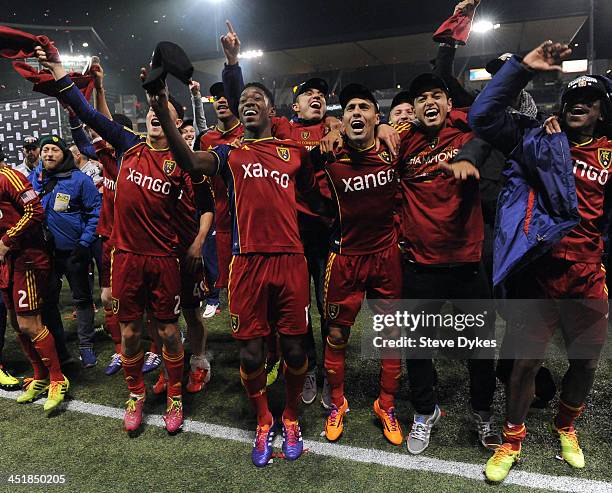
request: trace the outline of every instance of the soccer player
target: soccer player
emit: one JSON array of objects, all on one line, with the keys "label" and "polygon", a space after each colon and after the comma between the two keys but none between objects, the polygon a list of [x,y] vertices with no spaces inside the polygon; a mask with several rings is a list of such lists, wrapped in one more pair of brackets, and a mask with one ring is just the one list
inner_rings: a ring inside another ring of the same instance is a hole
[{"label": "soccer player", "polygon": [[[481,94],[470,111],[470,122],[479,135],[503,151],[513,149],[505,176],[508,180],[500,196],[496,241],[494,284],[505,282],[513,297],[532,300],[536,316],[523,320],[518,313],[509,320],[509,329],[519,341],[520,351],[516,356],[506,393],[506,420],[503,431],[503,444],[487,462],[485,473],[490,481],[502,481],[519,458],[526,433],[525,421],[534,392],[534,379],[544,357],[547,345],[557,326],[561,324],[570,365],[563,379],[558,410],[550,428],[560,441],[562,458],[574,468],[584,468],[585,460],[577,438],[575,421],[582,413],[593,382],[601,350],[607,336],[608,322],[606,275],[602,265],[603,237],[607,230],[604,219],[608,212],[604,199],[608,191],[608,169],[612,161],[612,143],[602,133],[602,127],[610,118],[612,106],[604,84],[595,76],[583,76],[569,83],[562,95],[559,132],[548,136],[535,120],[513,119],[503,111],[537,73],[561,70],[561,62],[572,53],[567,45],[547,41],[521,59],[515,56],[508,60]],[[587,299],[600,304],[585,306],[571,299]],[[570,299],[561,304],[542,300]]]},{"label": "soccer player", "polygon": [[51,267],[49,258],[45,250],[42,228],[44,213],[41,203],[29,182],[19,173],[3,167],[0,171],[0,236],[0,286],[4,302],[8,310],[12,326],[16,331],[21,345],[34,370],[34,377],[25,379],[23,385],[24,393],[17,398],[18,403],[32,402],[47,392],[49,394],[43,408],[47,412],[51,412],[59,406],[69,388],[69,381],[62,373],[52,333],[42,324],[40,312],[42,296],[46,289]]},{"label": "soccer player", "polygon": [[[183,424],[182,381],[184,354],[177,322],[180,311],[180,275],[177,255],[178,239],[176,228],[172,221],[176,214],[176,203],[185,184],[186,174],[179,168],[167,146],[166,136],[152,110],[146,115],[147,134],[145,139],[104,116],[89,105],[67,75],[61,64],[49,61],[43,48],[36,46],[36,54],[41,64],[51,71],[56,81],[61,99],[70,106],[81,120],[93,129],[114,148],[121,165],[118,173],[114,206],[114,221],[111,240],[114,249],[112,254],[111,285],[113,311],[119,319],[122,337],[122,362],[129,393],[123,425],[128,432],[136,431],[141,425],[145,398],[145,387],[142,370],[144,355],[141,343],[142,319],[146,307],[156,321],[159,335],[163,343],[162,353],[168,377],[166,413],[164,419],[168,433],[176,433]],[[170,111],[175,125],[180,126],[183,114],[181,103],[174,102]]]},{"label": "soccer player", "polygon": [[[375,128],[380,119],[377,100],[367,88],[358,84],[350,84],[341,91],[339,98],[343,109],[344,147],[331,159],[327,159],[323,168],[328,178],[338,209],[331,233],[331,247],[325,275],[324,304],[328,333],[325,352],[325,368],[331,391],[331,411],[325,422],[325,433],[328,440],[337,441],[343,432],[348,403],[344,395],[345,353],[351,328],[361,307],[365,295],[372,299],[386,299],[397,300],[401,298],[402,284],[401,253],[397,245],[397,233],[394,224],[393,212],[398,185],[396,165],[387,149],[375,150]],[[395,414],[394,398],[399,388],[401,369],[401,355],[398,350],[389,350],[382,353],[379,397],[374,403],[374,411],[381,420],[385,437],[393,444],[400,445],[403,439],[400,423]]]},{"label": "soccer player", "polygon": [[271,134],[270,108],[271,92],[258,82],[246,85],[240,96],[238,111],[245,133],[241,143],[235,147],[221,145],[208,152],[192,152],[173,126],[165,92],[150,96],[150,102],[165,132],[178,163],[188,171],[223,176],[228,188],[232,213],[232,239],[233,257],[228,288],[229,311],[233,337],[239,341],[241,380],[257,413],[257,430],[251,459],[256,466],[265,466],[271,458],[275,421],[267,406],[264,340],[274,325],[279,334],[284,358],[284,371],[286,386],[286,404],[281,420],[284,439],[282,448],[287,459],[295,460],[302,454],[303,446],[298,417],[298,407],[308,363],[303,338],[307,331],[309,300],[308,273],[298,229],[296,210],[296,189],[315,209],[323,207],[312,167],[305,149],[291,141],[274,139]]},{"label": "soccer player", "polygon": [[415,120],[415,112],[408,91],[402,91],[395,95],[392,101],[389,112],[389,123],[400,125],[411,122]]}]

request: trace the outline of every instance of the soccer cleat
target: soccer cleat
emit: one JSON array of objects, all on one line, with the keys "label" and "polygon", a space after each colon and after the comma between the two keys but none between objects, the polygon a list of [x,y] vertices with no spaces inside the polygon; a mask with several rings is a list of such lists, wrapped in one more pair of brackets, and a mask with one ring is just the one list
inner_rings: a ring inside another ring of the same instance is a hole
[{"label": "soccer cleat", "polygon": [[25,378],[23,382],[23,389],[24,391],[16,400],[17,403],[28,403],[32,402],[37,399],[42,395],[48,391],[49,385],[49,379],[39,380],[31,378]]},{"label": "soccer cleat", "polygon": [[559,437],[561,445],[561,458],[571,466],[575,468],[585,468],[585,459],[582,450],[579,445],[576,431],[574,427],[557,428],[553,422],[551,425],[551,431],[556,432]]},{"label": "soccer cleat", "polygon": [[314,402],[317,396],[317,387],[316,372],[316,368],[307,372],[305,378],[302,395],[302,401],[308,405]]},{"label": "soccer cleat", "polygon": [[203,312],[203,318],[212,318],[218,311],[219,303],[215,304],[207,304]]},{"label": "soccer cleat", "polygon": [[322,407],[328,410],[331,409],[332,404],[331,397],[331,391],[326,375],[324,375],[324,379],[323,386],[321,394],[321,403]]},{"label": "soccer cleat", "polygon": [[384,436],[391,443],[395,445],[401,445],[403,440],[403,435],[400,423],[399,422],[395,415],[395,408],[391,407],[386,411],[380,407],[379,398],[374,403],[373,408],[376,415],[378,416],[382,423]]},{"label": "soccer cleat", "polygon": [[283,437],[282,450],[284,455],[287,460],[297,460],[301,455],[303,451],[303,442],[300,427],[298,421],[292,421],[282,418],[282,429]]},{"label": "soccer cleat", "polygon": [[51,381],[49,387],[48,393],[48,397],[43,406],[45,412],[49,413],[56,409],[64,400],[65,395],[69,388],[69,383],[68,379],[64,376],[64,381]]},{"label": "soccer cleat", "polygon": [[480,444],[485,448],[493,450],[500,446],[502,442],[500,434],[495,429],[492,413],[483,411],[478,412],[472,411],[472,419]]},{"label": "soccer cleat", "polygon": [[143,415],[143,410],[145,399],[145,395],[140,396],[131,396],[126,403],[126,410],[124,416],[124,427],[125,431],[130,432],[136,431],[141,426]]},{"label": "soccer cleat", "polygon": [[105,374],[108,376],[111,376],[118,372],[122,367],[121,355],[117,353],[114,353],[109,364],[105,370]]},{"label": "soccer cleat", "polygon": [[272,443],[274,438],[274,423],[271,425],[257,426],[256,435],[252,452],[252,461],[255,466],[260,467],[267,465],[271,458],[273,451]]},{"label": "soccer cleat", "polygon": [[79,358],[82,364],[83,368],[91,368],[97,365],[97,358],[93,349],[93,347],[83,347],[79,348],[79,354],[80,354]]},{"label": "soccer cleat", "polygon": [[325,436],[330,441],[335,441],[339,439],[343,432],[344,426],[344,417],[349,410],[346,398],[345,397],[343,403],[339,409],[336,405],[332,404],[330,413],[326,419],[325,426]]},{"label": "soccer cleat", "polygon": [[196,368],[195,371],[190,370],[186,387],[187,392],[191,393],[195,393],[200,392],[209,381],[210,379],[210,365],[208,369],[200,368]]},{"label": "soccer cleat", "polygon": [[166,413],[163,417],[165,423],[165,427],[169,434],[173,434],[178,432],[182,428],[183,424],[183,408],[182,401],[181,397],[173,397],[168,399],[168,403]]},{"label": "soccer cleat", "polygon": [[144,364],[143,362],[142,372],[146,374],[158,368],[161,364],[162,360],[161,356],[155,353],[151,352],[146,352],[145,357]]},{"label": "soccer cleat", "polygon": [[280,358],[272,365],[266,364],[266,386],[268,387],[272,385],[277,379],[280,366]]},{"label": "soccer cleat", "polygon": [[415,414],[412,427],[406,441],[408,451],[413,454],[419,454],[426,450],[429,444],[431,433],[433,427],[441,417],[441,413],[440,408],[436,405],[433,414],[429,415],[419,414]]},{"label": "soccer cleat", "polygon": [[21,386],[19,380],[11,375],[1,364],[0,367],[0,388],[8,391],[13,390],[18,390]]},{"label": "soccer cleat", "polygon": [[500,482],[504,480],[515,463],[519,461],[520,457],[520,449],[514,451],[510,443],[504,443],[498,447],[497,447],[493,455],[487,462],[485,469],[485,475],[487,479],[492,482]]},{"label": "soccer cleat", "polygon": [[161,395],[165,393],[166,393],[167,385],[167,379],[164,371],[162,370],[159,375],[157,382],[154,384],[153,389],[153,393],[156,395]]}]

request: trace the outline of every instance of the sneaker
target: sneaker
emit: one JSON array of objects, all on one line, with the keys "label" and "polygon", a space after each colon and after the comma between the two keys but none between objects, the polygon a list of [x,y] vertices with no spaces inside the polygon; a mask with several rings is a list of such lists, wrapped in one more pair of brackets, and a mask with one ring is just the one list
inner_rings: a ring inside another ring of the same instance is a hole
[{"label": "sneaker", "polygon": [[49,387],[48,393],[48,397],[43,406],[45,412],[49,413],[56,409],[64,400],[65,395],[69,388],[69,381],[65,376],[63,381],[51,381]]},{"label": "sneaker", "polygon": [[380,405],[379,398],[374,403],[374,411],[381,421],[383,426],[383,432],[386,439],[391,443],[395,445],[401,445],[403,440],[403,435],[400,423],[399,422],[395,415],[395,409],[393,406],[387,410],[382,409]]},{"label": "sneaker", "polygon": [[485,469],[485,475],[487,479],[492,482],[500,482],[504,480],[515,463],[519,462],[520,456],[520,448],[518,451],[514,450],[509,443],[503,443],[501,446],[497,447],[494,454],[487,462]]},{"label": "sneaker", "polygon": [[307,372],[304,383],[302,395],[302,401],[308,405],[314,402],[317,396],[316,368]]},{"label": "sneaker", "polygon": [[143,415],[143,410],[145,399],[145,395],[140,396],[131,396],[126,403],[126,409],[123,422],[125,431],[130,432],[136,431],[141,426]]},{"label": "sneaker", "polygon": [[303,451],[303,442],[300,427],[298,421],[292,421],[282,418],[282,429],[283,437],[282,450],[286,459],[292,461],[298,459],[301,455]]},{"label": "sneaker", "polygon": [[181,397],[175,397],[167,399],[167,407],[166,414],[162,417],[165,423],[165,427],[169,434],[173,434],[178,432],[182,428],[183,424],[183,408],[182,401]]},{"label": "sneaker", "polygon": [[324,379],[323,386],[321,394],[321,403],[322,407],[328,410],[331,409],[332,404],[331,397],[331,391],[326,375],[324,375]]},{"label": "sneaker", "polygon": [[502,440],[500,434],[495,430],[493,416],[490,412],[482,411],[472,411],[472,421],[478,436],[479,441],[482,446],[488,449],[494,450],[502,444]]},{"label": "sneaker", "polygon": [[32,402],[37,399],[42,395],[48,391],[49,385],[49,379],[40,380],[32,378],[25,378],[23,382],[23,393],[17,397],[16,402],[19,403],[28,403]]},{"label": "sneaker", "polygon": [[105,374],[109,376],[111,376],[118,372],[122,367],[122,364],[121,355],[117,353],[114,353],[109,364],[105,370]]},{"label": "sneaker", "polygon": [[79,350],[80,357],[79,358],[82,364],[83,368],[91,368],[97,365],[97,358],[95,353],[93,347],[80,347]]},{"label": "sneaker", "polygon": [[437,404],[432,415],[415,414],[412,427],[406,441],[408,451],[413,454],[419,454],[426,450],[429,444],[431,432],[433,427],[441,417],[441,411]]},{"label": "sneaker", "polygon": [[16,390],[21,387],[19,380],[11,375],[6,368],[0,365],[0,388],[9,391]]},{"label": "sneaker", "polygon": [[263,467],[267,465],[271,458],[273,451],[272,443],[274,438],[274,423],[271,425],[257,426],[256,435],[252,451],[252,462],[257,467]]},{"label": "sneaker", "polygon": [[561,444],[561,458],[571,466],[575,468],[585,468],[585,459],[582,450],[579,445],[576,431],[574,427],[561,428],[557,428],[553,421],[550,426],[552,432],[557,433]]},{"label": "sneaker", "polygon": [[194,370],[190,370],[188,374],[188,382],[186,386],[187,392],[191,393],[195,393],[200,392],[209,381],[211,376],[210,371],[210,366],[208,363],[208,368],[196,368],[194,372]]},{"label": "sneaker", "polygon": [[212,318],[217,312],[218,306],[219,308],[219,303],[215,304],[207,304],[203,312],[203,318]]},{"label": "sneaker", "polygon": [[153,393],[156,395],[161,395],[165,393],[166,393],[167,387],[167,381],[166,376],[164,371],[161,371],[158,378],[157,382],[154,384],[153,389]]},{"label": "sneaker", "polygon": [[143,373],[148,373],[158,368],[161,364],[162,360],[161,356],[155,353],[151,352],[146,352],[144,361],[142,369]]},{"label": "sneaker", "polygon": [[280,366],[280,357],[273,365],[269,365],[266,362],[266,386],[269,387],[277,380]]},{"label": "sneaker", "polygon": [[330,441],[337,441],[343,433],[344,425],[344,417],[349,410],[346,398],[345,397],[343,403],[339,409],[336,405],[332,404],[330,413],[326,419],[325,426],[325,436]]}]

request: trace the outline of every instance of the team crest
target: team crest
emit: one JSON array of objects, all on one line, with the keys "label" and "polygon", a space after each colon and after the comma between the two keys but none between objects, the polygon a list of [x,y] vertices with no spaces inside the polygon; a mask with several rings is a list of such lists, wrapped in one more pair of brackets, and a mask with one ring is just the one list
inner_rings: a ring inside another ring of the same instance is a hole
[{"label": "team crest", "polygon": [[598,149],[598,159],[600,164],[607,170],[612,162],[612,149],[603,148],[599,148],[601,149]]},{"label": "team crest", "polygon": [[284,161],[288,162],[290,159],[290,152],[288,148],[284,147],[278,147],[276,148],[278,156]]},{"label": "team crest", "polygon": [[176,162],[172,160],[165,160],[164,163],[163,168],[164,172],[168,175],[171,175],[174,171],[176,167]]},{"label": "team crest", "polygon": [[386,163],[390,164],[391,162],[391,158],[389,152],[385,150],[386,151],[383,151],[378,154],[381,159]]},{"label": "team crest", "polygon": [[436,136],[430,143],[430,145],[431,149],[435,149],[438,144],[438,140],[439,140]]},{"label": "team crest", "polygon": [[334,320],[338,317],[339,311],[339,305],[334,303],[330,303],[327,308],[328,314],[329,319]]},{"label": "team crest", "polygon": [[117,315],[119,310],[119,300],[115,298],[112,298],[112,313],[115,315]]},{"label": "team crest", "polygon": [[239,328],[239,316],[237,315],[231,314],[230,320],[231,324],[231,328],[234,333],[238,332]]},{"label": "team crest", "polygon": [[301,134],[301,136],[303,140],[307,140],[310,136],[310,132],[308,131],[302,131]]}]

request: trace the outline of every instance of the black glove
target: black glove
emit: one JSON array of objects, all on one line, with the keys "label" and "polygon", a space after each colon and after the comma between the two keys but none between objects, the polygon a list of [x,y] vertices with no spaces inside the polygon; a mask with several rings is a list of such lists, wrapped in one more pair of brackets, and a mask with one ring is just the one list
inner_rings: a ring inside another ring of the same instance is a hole
[{"label": "black glove", "polygon": [[89,264],[91,257],[91,252],[89,247],[84,246],[79,243],[75,247],[71,253],[71,257],[72,257],[71,261],[74,263],[85,264]]}]

